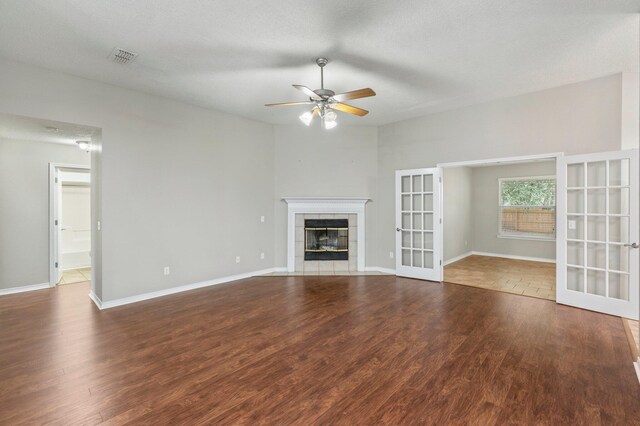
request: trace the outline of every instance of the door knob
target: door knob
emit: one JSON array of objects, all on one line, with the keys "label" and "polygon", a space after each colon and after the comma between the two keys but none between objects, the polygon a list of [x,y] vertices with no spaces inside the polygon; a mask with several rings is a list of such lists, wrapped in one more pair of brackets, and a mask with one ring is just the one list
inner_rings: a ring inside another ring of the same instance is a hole
[{"label": "door knob", "polygon": [[636,249],[640,247],[640,245],[637,245],[639,244],[635,242],[631,244],[624,244],[625,247],[630,247],[634,249]]},{"label": "door knob", "polygon": [[399,232],[402,230],[400,228],[396,228],[396,231]]}]

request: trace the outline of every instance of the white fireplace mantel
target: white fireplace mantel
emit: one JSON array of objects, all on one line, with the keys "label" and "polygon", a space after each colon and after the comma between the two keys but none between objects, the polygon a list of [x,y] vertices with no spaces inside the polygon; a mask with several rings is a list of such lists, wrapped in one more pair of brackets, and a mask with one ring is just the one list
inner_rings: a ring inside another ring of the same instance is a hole
[{"label": "white fireplace mantel", "polygon": [[356,214],[357,220],[357,237],[358,241],[357,260],[357,271],[365,271],[365,205],[370,199],[366,197],[284,197],[283,199],[288,205],[288,215],[287,262],[287,270],[294,273],[295,267],[295,227],[296,225],[295,214],[328,214],[332,213],[349,214]]}]

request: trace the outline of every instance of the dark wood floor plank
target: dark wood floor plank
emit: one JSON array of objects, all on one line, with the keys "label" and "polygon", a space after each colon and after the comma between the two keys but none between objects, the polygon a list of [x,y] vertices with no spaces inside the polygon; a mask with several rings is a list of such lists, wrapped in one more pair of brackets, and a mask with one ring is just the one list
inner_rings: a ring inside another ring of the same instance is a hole
[{"label": "dark wood floor plank", "polygon": [[0,298],[0,424],[267,424],[640,424],[640,388],[630,363],[625,332],[621,319],[564,306],[548,301],[468,287],[383,276],[258,277],[99,312],[87,297],[88,284],[77,284]]}]

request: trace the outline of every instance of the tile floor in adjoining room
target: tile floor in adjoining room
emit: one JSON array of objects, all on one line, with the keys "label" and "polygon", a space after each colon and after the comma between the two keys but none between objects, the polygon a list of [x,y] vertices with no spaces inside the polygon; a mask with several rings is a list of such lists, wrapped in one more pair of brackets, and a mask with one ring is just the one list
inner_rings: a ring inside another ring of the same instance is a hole
[{"label": "tile floor in adjoining room", "polygon": [[446,282],[517,294],[555,301],[555,264],[551,263],[528,261],[476,255],[472,255],[446,266],[444,270],[444,281]]},{"label": "tile floor in adjoining room", "polygon": [[81,268],[77,269],[66,270],[62,272],[60,282],[59,280],[58,285],[70,284],[89,281],[91,280],[91,268]]}]

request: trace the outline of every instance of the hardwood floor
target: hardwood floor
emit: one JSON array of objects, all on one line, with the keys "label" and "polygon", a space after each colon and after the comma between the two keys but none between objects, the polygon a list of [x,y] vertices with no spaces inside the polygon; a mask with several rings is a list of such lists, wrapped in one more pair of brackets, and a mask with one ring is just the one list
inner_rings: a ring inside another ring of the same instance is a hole
[{"label": "hardwood floor", "polygon": [[101,311],[88,300],[86,283],[0,297],[0,424],[194,424],[549,424],[640,424],[640,386],[633,369],[621,319],[560,305],[553,302],[482,289],[384,276],[295,276],[289,277],[258,277]]},{"label": "hardwood floor", "polygon": [[556,273],[555,264],[476,255],[472,255],[446,266],[444,270],[444,282],[453,283],[522,295],[555,301],[555,287]]}]

